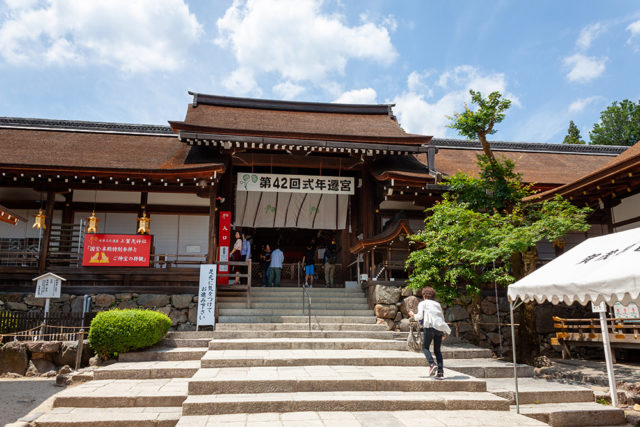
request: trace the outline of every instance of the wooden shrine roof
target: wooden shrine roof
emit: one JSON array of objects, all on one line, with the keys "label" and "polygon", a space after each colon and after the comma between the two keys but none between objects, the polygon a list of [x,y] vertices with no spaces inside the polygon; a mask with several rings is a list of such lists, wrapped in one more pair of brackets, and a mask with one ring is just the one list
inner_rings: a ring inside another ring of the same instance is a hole
[{"label": "wooden shrine roof", "polygon": [[386,245],[402,234],[404,236],[414,234],[407,219],[400,219],[394,224],[390,224],[380,233],[370,238],[361,240],[351,247],[350,251],[353,255],[374,247]]},{"label": "wooden shrine roof", "polygon": [[0,221],[15,225],[20,221],[27,222],[27,219],[17,214],[13,211],[9,209],[2,205],[0,205]]},{"label": "wooden shrine roof", "polygon": [[600,199],[605,202],[610,202],[617,197],[630,193],[637,193],[640,189],[640,141],[617,157],[602,166],[571,181],[557,188],[529,197],[530,200],[538,200],[542,201],[550,199],[556,195],[560,195],[569,199],[576,204],[590,204]]},{"label": "wooden shrine roof", "polygon": [[169,122],[174,131],[231,136],[243,136],[264,137],[285,140],[308,140],[354,142],[363,142],[374,144],[417,146],[428,143],[431,137],[420,135],[408,134],[401,128],[391,110],[393,105],[360,105],[282,101],[216,96],[189,92],[194,96],[193,104],[189,104],[185,120]]},{"label": "wooden shrine roof", "polygon": [[[521,173],[525,182],[535,184],[540,189],[550,189],[571,182],[589,172],[604,166],[629,147],[525,143],[497,141],[490,143],[496,156],[512,160],[516,165],[516,171]],[[451,176],[461,172],[475,176],[479,171],[476,165],[476,156],[482,152],[479,142],[475,141],[433,138],[428,146],[437,147],[438,151],[435,156],[434,169],[446,176]],[[415,155],[423,164],[427,164],[426,154]]]},{"label": "wooden shrine roof", "polygon": [[162,172],[182,174],[192,171],[224,171],[224,166],[219,158],[198,147],[190,147],[180,142],[168,127],[109,123],[80,122],[56,120],[0,118],[0,164],[5,168],[13,167],[24,168],[39,168],[51,170],[86,170],[124,172]]},{"label": "wooden shrine roof", "polygon": [[372,162],[370,169],[374,178],[380,181],[388,181],[392,179],[424,185],[428,183],[434,183],[434,177],[430,175],[427,166],[411,155],[405,156],[385,156]]}]

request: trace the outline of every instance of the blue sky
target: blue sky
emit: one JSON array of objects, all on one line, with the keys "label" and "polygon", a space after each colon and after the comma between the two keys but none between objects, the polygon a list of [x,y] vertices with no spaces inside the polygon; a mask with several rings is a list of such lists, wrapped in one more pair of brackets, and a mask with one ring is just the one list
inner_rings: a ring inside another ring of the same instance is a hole
[{"label": "blue sky", "polygon": [[514,101],[494,140],[561,142],[571,119],[575,121],[585,139],[602,110],[615,100],[640,99],[640,3],[632,1],[489,1],[277,0],[195,1],[177,0],[4,0],[0,5],[0,115],[9,116],[162,124],[183,118],[190,98],[186,90],[225,95],[326,102],[373,103],[396,103],[394,111],[406,131],[442,137],[457,137],[447,126],[446,116],[463,109],[471,87],[486,93],[498,89]]}]

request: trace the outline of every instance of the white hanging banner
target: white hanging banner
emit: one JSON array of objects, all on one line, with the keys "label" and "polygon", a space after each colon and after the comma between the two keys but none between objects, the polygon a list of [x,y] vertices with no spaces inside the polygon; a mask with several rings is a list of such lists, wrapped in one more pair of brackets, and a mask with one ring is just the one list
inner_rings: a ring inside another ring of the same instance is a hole
[{"label": "white hanging banner", "polygon": [[331,194],[342,195],[353,195],[355,190],[355,182],[353,177],[324,176],[256,173],[240,172],[237,178],[237,191],[273,192],[286,193]]},{"label": "white hanging banner", "polygon": [[200,274],[198,298],[198,306],[197,327],[205,325],[210,325],[215,326],[215,314],[216,292],[217,264],[204,264],[200,266]]}]

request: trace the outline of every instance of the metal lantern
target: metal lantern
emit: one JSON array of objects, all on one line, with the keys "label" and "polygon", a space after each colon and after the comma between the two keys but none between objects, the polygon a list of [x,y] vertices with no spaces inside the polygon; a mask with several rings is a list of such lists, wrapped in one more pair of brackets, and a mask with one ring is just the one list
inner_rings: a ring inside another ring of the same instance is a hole
[{"label": "metal lantern", "polygon": [[46,222],[46,216],[42,210],[43,209],[39,209],[38,213],[35,216],[35,220],[33,225],[32,228],[42,229],[46,229],[45,220]]},{"label": "metal lantern", "polygon": [[146,211],[143,211],[142,216],[138,218],[138,225],[137,234],[149,234],[150,232],[150,224],[149,224],[151,220],[146,215]]},{"label": "metal lantern", "polygon": [[96,216],[94,210],[91,215],[87,220],[87,224],[86,233],[91,234],[93,234],[97,233],[97,224],[99,220]]}]

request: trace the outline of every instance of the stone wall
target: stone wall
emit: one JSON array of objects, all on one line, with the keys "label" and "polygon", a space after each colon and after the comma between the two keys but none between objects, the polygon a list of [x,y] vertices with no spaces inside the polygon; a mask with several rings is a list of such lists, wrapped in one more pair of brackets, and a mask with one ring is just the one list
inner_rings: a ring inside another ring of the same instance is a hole
[{"label": "stone wall", "polygon": [[[377,323],[386,325],[387,329],[404,332],[409,330],[409,311],[416,312],[418,304],[422,299],[420,292],[409,289],[405,289],[401,286],[384,284],[370,285],[369,291],[370,299],[377,317]],[[480,327],[481,335],[480,346],[492,349],[496,355],[500,356],[500,350],[505,356],[511,353],[511,337],[509,311],[509,305],[506,297],[499,297],[496,304],[496,296],[485,296],[481,301]],[[537,329],[540,336],[541,353],[551,352],[550,337],[555,336],[552,315],[568,318],[578,318],[589,317],[588,313],[579,304],[569,307],[560,305],[556,306],[548,303],[536,306]],[[449,306],[443,305],[446,320],[452,330],[452,335],[469,342],[473,341],[470,300],[462,300],[457,303]],[[518,323],[518,313],[515,312],[515,322]]]},{"label": "stone wall", "polygon": [[[197,315],[197,296],[193,294],[150,294],[122,293],[110,294],[102,293],[100,294],[91,294],[91,312],[97,312],[115,308],[138,308],[155,309],[169,316],[173,323],[172,330],[195,330]],[[36,299],[33,293],[26,294],[10,293],[0,293],[0,310],[21,311],[42,311],[45,304],[45,299]],[[83,296],[77,295],[61,294],[61,298],[51,300],[50,312],[56,312],[61,311],[66,313],[71,312],[82,313]]]},{"label": "stone wall", "polygon": [[[51,377],[70,372],[75,365],[78,346],[78,341],[11,341],[0,345],[0,376],[4,375],[39,376]],[[87,366],[93,353],[86,339],[83,344],[82,366]]]}]

